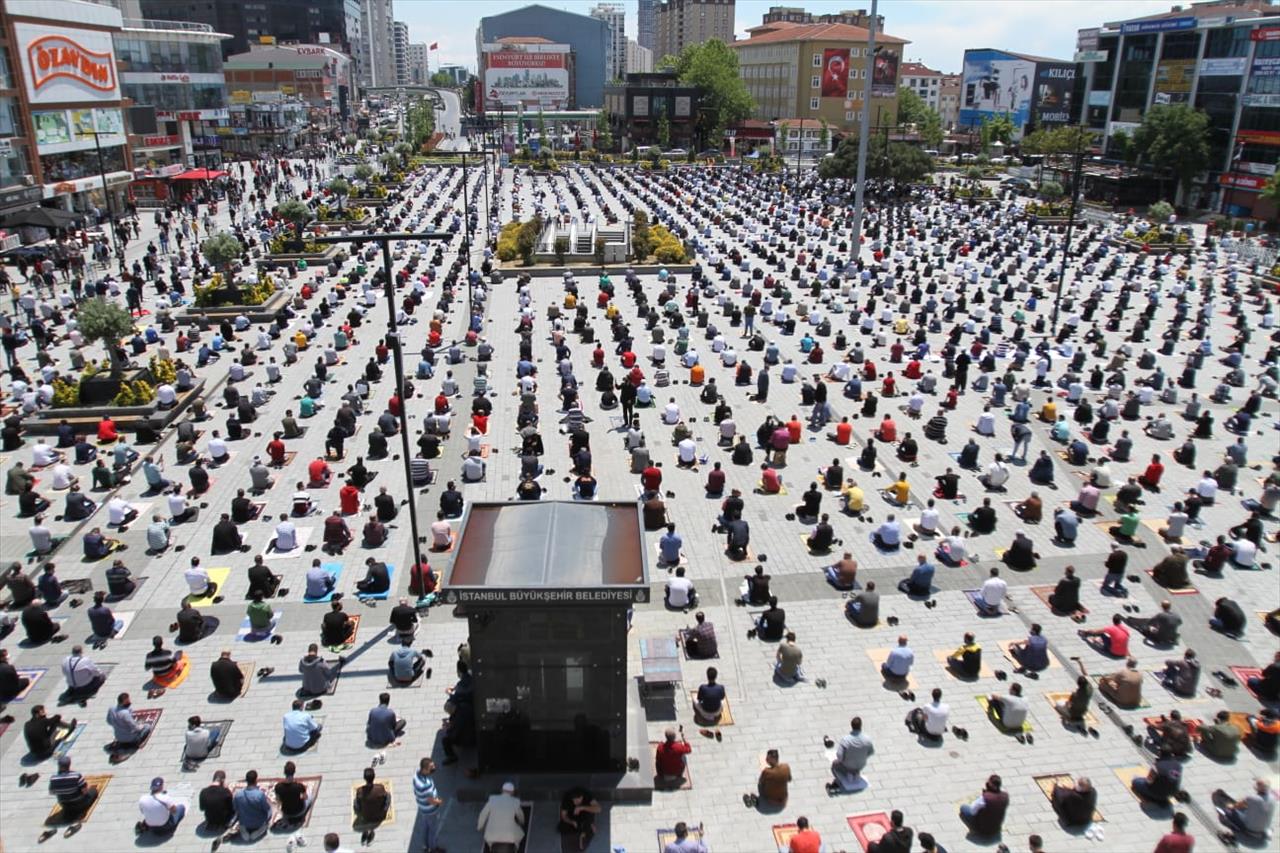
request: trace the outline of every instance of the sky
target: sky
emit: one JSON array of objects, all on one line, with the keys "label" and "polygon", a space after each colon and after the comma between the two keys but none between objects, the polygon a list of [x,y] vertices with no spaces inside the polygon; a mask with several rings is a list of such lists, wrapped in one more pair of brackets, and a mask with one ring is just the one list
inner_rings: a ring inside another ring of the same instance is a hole
[{"label": "sky", "polygon": [[[888,34],[909,40],[905,58],[944,72],[960,72],[964,49],[989,47],[1070,60],[1075,50],[1076,30],[1118,20],[1165,12],[1180,2],[1189,6],[1189,0],[881,0],[879,7]],[[431,54],[432,69],[443,63],[475,67],[475,32],[480,18],[531,5],[520,0],[394,0],[394,16],[408,25],[410,42],[439,43],[439,49]],[[799,6],[814,14],[870,7],[870,0],[737,0],[735,34],[743,39],[746,28],[761,24],[762,14],[772,5]],[[542,5],[587,15],[595,0],[540,0]],[[635,38],[637,0],[625,0],[627,36]]]}]

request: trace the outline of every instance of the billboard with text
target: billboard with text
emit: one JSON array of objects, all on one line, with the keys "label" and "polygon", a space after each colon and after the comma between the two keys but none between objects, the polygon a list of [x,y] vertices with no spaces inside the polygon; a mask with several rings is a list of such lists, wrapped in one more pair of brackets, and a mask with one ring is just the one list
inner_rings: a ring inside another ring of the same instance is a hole
[{"label": "billboard with text", "polygon": [[1038,125],[1066,124],[1071,123],[1071,111],[1076,69],[1074,65],[1044,63],[1037,67],[1034,114]]},{"label": "billboard with text", "polygon": [[983,122],[999,115],[1009,115],[1015,127],[1020,130],[1030,122],[1032,101],[1035,91],[1036,63],[1001,51],[991,50],[970,50],[965,53],[961,84],[962,88],[959,121],[961,127],[979,127]]},{"label": "billboard with text", "polygon": [[540,102],[544,101],[567,102],[569,98],[569,74],[565,54],[548,52],[496,51],[485,54],[486,64],[484,81],[486,100],[493,103]]}]

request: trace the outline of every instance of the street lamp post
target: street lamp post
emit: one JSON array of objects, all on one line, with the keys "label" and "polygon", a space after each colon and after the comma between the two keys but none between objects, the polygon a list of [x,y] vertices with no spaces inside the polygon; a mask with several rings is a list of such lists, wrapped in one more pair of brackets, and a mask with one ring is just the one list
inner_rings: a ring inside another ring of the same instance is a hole
[{"label": "street lamp post", "polygon": [[869,117],[873,87],[875,44],[878,0],[873,0],[868,25],[867,60],[862,113],[859,130],[859,150],[855,197],[855,206],[852,241],[854,261],[860,256],[861,246],[861,233],[864,211],[866,165],[869,137]]},{"label": "street lamp post", "polygon": [[[382,254],[384,277],[384,296],[387,303],[388,318],[386,338],[391,347],[396,384],[396,395],[400,398],[399,415],[403,467],[408,487],[412,492],[413,486],[407,412],[408,402],[405,391],[405,382],[403,342],[397,327],[396,314],[395,285],[392,272],[390,246],[392,241],[410,240],[417,241],[450,239],[451,235],[446,232],[426,232],[422,233],[373,233],[314,237],[315,242],[323,244],[336,244],[349,243],[357,246],[371,243],[380,245]],[[416,498],[411,497],[409,501],[410,524],[415,567],[422,564],[421,544],[417,514]]]},{"label": "street lamp post", "polygon": [[122,274],[126,270],[126,265],[124,248],[120,243],[117,227],[114,205],[107,181],[103,154],[99,138],[101,134],[98,130],[88,131],[94,136],[96,154],[98,162],[103,193],[108,213],[110,240],[116,249]]},{"label": "street lamp post", "polygon": [[1062,256],[1057,281],[1051,323],[1051,334],[1056,337],[1058,330],[1058,324],[1061,300],[1067,264],[1071,249],[1071,242],[1077,210],[1078,199],[1080,190],[1084,152],[1078,144],[1074,156],[1071,199]]}]

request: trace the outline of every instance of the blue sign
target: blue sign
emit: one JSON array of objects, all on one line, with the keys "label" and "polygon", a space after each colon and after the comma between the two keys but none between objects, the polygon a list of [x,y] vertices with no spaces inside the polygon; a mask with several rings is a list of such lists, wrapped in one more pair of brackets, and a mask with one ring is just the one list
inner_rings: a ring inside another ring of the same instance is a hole
[{"label": "blue sign", "polygon": [[1197,18],[1190,16],[1183,17],[1125,23],[1121,27],[1121,34],[1128,35],[1194,29],[1197,23]]}]

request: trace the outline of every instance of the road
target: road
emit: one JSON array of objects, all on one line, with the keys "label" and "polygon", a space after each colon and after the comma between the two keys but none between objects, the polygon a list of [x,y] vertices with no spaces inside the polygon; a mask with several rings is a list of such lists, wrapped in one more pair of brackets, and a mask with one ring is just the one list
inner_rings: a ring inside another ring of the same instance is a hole
[{"label": "road", "polygon": [[456,147],[465,147],[461,138],[460,125],[462,113],[462,107],[459,95],[454,90],[442,88],[435,90],[443,102],[444,106],[436,112],[437,130],[454,137],[444,139],[438,147],[442,150],[456,150]]}]

